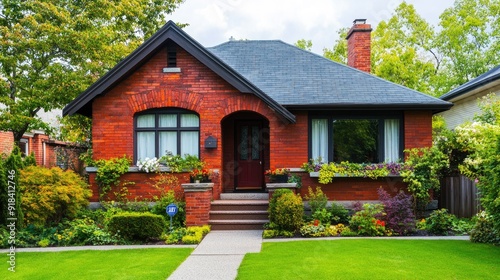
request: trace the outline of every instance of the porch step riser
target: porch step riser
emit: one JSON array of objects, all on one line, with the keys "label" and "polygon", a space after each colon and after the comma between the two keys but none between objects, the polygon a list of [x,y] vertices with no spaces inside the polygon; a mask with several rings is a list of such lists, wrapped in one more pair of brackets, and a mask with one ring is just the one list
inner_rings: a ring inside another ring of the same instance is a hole
[{"label": "porch step riser", "polygon": [[268,209],[268,205],[222,205],[212,204],[211,206],[211,210],[214,211],[267,211]]},{"label": "porch step riser", "polygon": [[263,224],[251,224],[243,225],[225,224],[212,224],[211,226],[211,230],[262,230],[263,228]]},{"label": "porch step riser", "polygon": [[268,218],[268,213],[266,212],[261,214],[245,213],[210,213],[210,220],[267,220]]}]

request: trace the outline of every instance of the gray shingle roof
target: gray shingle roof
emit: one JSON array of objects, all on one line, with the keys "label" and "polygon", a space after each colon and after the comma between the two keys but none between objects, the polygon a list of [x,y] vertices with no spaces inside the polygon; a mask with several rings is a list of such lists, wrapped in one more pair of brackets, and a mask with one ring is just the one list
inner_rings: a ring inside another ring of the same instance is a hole
[{"label": "gray shingle roof", "polygon": [[278,40],[258,41],[231,41],[207,49],[280,104],[290,107],[325,106],[370,107],[413,108],[443,110],[450,108],[452,104],[427,95],[387,81],[353,68],[332,61],[323,57],[301,49]]},{"label": "gray shingle roof", "polygon": [[441,96],[440,99],[448,101],[456,97],[466,93],[472,90],[490,82],[500,79],[500,64],[492,69],[485,73],[469,81]]}]

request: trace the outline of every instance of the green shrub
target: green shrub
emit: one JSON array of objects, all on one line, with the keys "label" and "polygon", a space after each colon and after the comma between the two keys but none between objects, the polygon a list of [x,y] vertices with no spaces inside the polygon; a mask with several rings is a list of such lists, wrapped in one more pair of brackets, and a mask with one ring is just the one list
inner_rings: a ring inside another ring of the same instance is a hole
[{"label": "green shrub", "polygon": [[311,209],[311,213],[313,214],[318,211],[322,211],[322,210],[327,208],[328,198],[322,191],[320,187],[316,187],[315,191],[313,191],[311,187],[308,187],[308,194],[304,196],[305,200],[308,200],[308,203]]},{"label": "green shrub", "polygon": [[38,242],[38,246],[43,247],[48,247],[50,244],[50,240],[48,239],[43,239]]},{"label": "green shrub", "polygon": [[181,242],[182,238],[186,235],[187,231],[187,229],[183,227],[181,228],[177,228],[173,230],[170,234],[166,235],[166,238],[164,238],[166,244],[177,244]]},{"label": "green shrub", "polygon": [[162,235],[163,231],[167,228],[167,224],[163,216],[150,213],[124,212],[112,216],[108,225],[108,229],[111,234],[116,234],[127,240],[136,241],[146,241],[152,239],[157,239]]},{"label": "green shrub", "polygon": [[357,212],[351,217],[350,222],[350,226],[351,230],[356,231],[358,235],[367,236],[383,236],[385,233],[385,222],[378,220],[383,214],[383,204],[364,204],[362,210]]},{"label": "green shrub", "polygon": [[167,244],[177,244],[181,242],[185,244],[199,244],[205,235],[210,232],[210,225],[205,225],[203,226],[194,226],[186,228],[178,228],[174,230],[168,235],[164,235],[164,239]]},{"label": "green shrub", "polygon": [[283,230],[267,229],[263,231],[263,238],[269,238],[282,237],[289,238],[294,236],[294,232]]},{"label": "green shrub", "polygon": [[452,230],[453,226],[453,220],[455,219],[454,215],[448,213],[447,209],[442,209],[436,210],[432,212],[426,221],[426,227],[429,232],[436,235],[448,235],[451,230]]},{"label": "green shrub", "polygon": [[269,208],[268,210],[269,214],[269,218],[272,225],[272,221],[275,219],[274,216],[276,212],[276,210],[277,200],[283,195],[289,193],[294,193],[289,189],[278,189],[274,191],[272,196],[269,202]]},{"label": "green shrub", "polygon": [[304,209],[301,197],[292,193],[292,192],[282,194],[276,201],[276,206],[272,213],[270,222],[276,224],[277,229],[282,230],[290,231],[294,232],[299,229],[302,223],[303,219]]},{"label": "green shrub", "polygon": [[330,210],[331,216],[331,224],[347,224],[349,221],[349,210],[346,209],[342,204],[332,203]]},{"label": "green shrub", "polygon": [[22,201],[21,205],[25,218],[27,224],[43,225],[56,224],[60,222],[63,218],[74,218],[81,209],[85,208],[89,204],[88,199],[92,194],[84,180],[72,171],[64,171],[56,167],[49,169],[42,167],[30,166],[20,171],[19,184],[22,191]]},{"label": "green shrub", "polygon": [[500,245],[500,233],[494,228],[493,218],[484,211],[477,214],[477,219],[476,223],[470,233],[470,241],[477,243],[489,243],[497,245]]},{"label": "green shrub", "polygon": [[316,210],[312,215],[312,218],[321,222],[322,224],[326,225],[330,225],[331,218],[332,214],[325,208],[324,208],[320,210]]},{"label": "green shrub", "polygon": [[68,246],[96,245],[103,245],[116,244],[121,243],[119,239],[96,225],[95,221],[89,218],[85,218],[81,219],[77,219],[67,222],[63,224],[64,228],[60,233],[56,234],[57,240],[59,245]]},{"label": "green shrub", "polygon": [[112,158],[107,160],[102,159],[94,162],[97,169],[96,177],[96,181],[99,187],[99,195],[100,199],[104,199],[108,198],[109,193],[113,186],[119,186],[120,182],[120,177],[128,171],[131,164],[131,160],[125,155],[121,158]]}]

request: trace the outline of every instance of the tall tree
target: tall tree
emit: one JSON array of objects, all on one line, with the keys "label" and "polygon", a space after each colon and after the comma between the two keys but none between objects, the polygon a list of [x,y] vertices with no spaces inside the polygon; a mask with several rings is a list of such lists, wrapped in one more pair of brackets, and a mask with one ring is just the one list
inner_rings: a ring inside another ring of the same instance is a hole
[{"label": "tall tree", "polygon": [[0,0],[0,130],[13,132],[16,143],[28,129],[48,128],[36,115],[41,109],[48,111],[63,107],[104,73],[151,35],[164,23],[165,15],[171,13],[183,0],[24,0]]},{"label": "tall tree", "polygon": [[[500,2],[492,0],[456,0],[453,6],[446,10],[440,15],[439,32],[417,13],[413,5],[404,2],[399,5],[390,19],[379,23],[372,33],[372,73],[382,78],[435,96],[439,96],[500,64]],[[339,31],[341,37],[336,41],[332,49],[324,49],[324,56],[338,62],[346,63],[347,51],[345,39],[345,28]]]},{"label": "tall tree", "polygon": [[312,42],[311,40],[299,39],[294,45],[299,48],[304,50],[311,51],[312,47]]}]

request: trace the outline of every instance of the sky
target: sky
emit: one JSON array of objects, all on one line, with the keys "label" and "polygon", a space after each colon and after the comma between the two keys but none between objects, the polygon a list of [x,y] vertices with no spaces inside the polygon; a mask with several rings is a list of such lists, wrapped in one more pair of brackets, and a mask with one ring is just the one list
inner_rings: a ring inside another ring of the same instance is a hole
[{"label": "sky", "polygon": [[[337,31],[343,27],[351,27],[354,19],[366,19],[373,29],[380,21],[389,19],[402,0],[291,0],[187,0],[172,14],[167,17],[175,22],[190,24],[184,30],[192,37],[206,47],[214,46],[228,41],[230,37],[237,39],[260,40],[273,40],[278,39],[288,43],[293,44],[300,39],[312,40],[313,46],[312,51],[321,55],[324,48],[331,48],[338,37]],[[418,14],[424,18],[431,24],[437,27],[439,22],[439,15],[447,8],[452,7],[454,0],[407,0],[406,2],[415,6]]]}]

